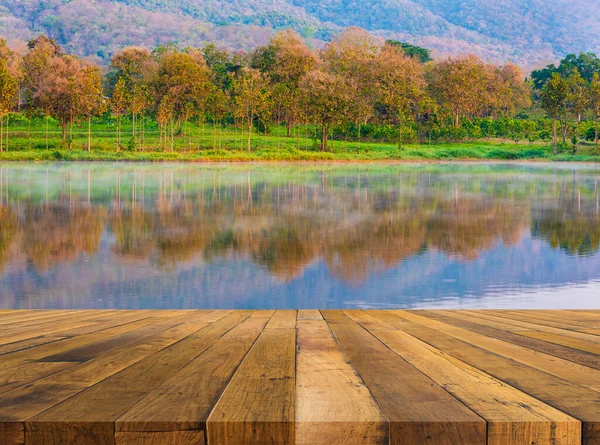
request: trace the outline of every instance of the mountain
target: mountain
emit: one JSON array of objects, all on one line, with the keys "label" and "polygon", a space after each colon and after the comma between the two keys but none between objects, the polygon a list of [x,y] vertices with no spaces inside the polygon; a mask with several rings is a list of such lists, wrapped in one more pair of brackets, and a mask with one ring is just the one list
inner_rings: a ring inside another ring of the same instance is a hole
[{"label": "mountain", "polygon": [[275,29],[294,28],[316,46],[346,26],[360,26],[381,37],[399,39],[431,48],[439,55],[466,53],[476,53],[489,60],[498,61],[510,60],[532,68],[574,52],[594,52],[600,50],[600,3],[583,0],[416,0],[0,0],[0,34],[9,40],[30,38],[42,32],[52,37],[70,51],[107,60],[116,49],[127,45],[154,46],[158,44],[175,41],[182,45],[199,45],[208,41],[235,49],[249,49],[268,40]]}]

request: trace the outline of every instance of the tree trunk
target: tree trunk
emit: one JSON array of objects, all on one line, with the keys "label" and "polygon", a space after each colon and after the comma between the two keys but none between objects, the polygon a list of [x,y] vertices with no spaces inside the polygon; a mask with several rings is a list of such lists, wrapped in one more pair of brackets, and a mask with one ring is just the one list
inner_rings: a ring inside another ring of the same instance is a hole
[{"label": "tree trunk", "polygon": [[66,130],[67,125],[65,121],[61,122],[62,132],[62,142],[65,143],[66,141],[66,134],[67,128]]},{"label": "tree trunk", "polygon": [[598,114],[596,114],[594,121],[595,121],[594,136],[594,144],[596,147],[596,153],[598,153]]},{"label": "tree trunk", "polygon": [[88,118],[88,138],[87,151],[90,152],[91,152],[91,115],[89,115]]},{"label": "tree trunk", "polygon": [[171,152],[175,151],[174,150],[174,124],[172,120],[171,121]]},{"label": "tree trunk", "polygon": [[0,117],[0,152],[3,152],[3,117]]},{"label": "tree trunk", "polygon": [[5,151],[9,152],[9,116],[7,113],[6,122],[6,138],[5,147]]},{"label": "tree trunk", "polygon": [[46,139],[46,149],[47,151],[49,147],[48,134],[49,118],[46,114],[46,135],[45,133]]},{"label": "tree trunk", "polygon": [[557,153],[557,120],[558,119],[554,118],[553,123],[553,151],[556,156]]},{"label": "tree trunk", "polygon": [[247,149],[249,154],[251,151],[251,139],[253,124],[253,119],[251,119],[253,118],[249,119],[248,128]]},{"label": "tree trunk", "polygon": [[321,146],[321,152],[326,151],[327,147],[328,132],[328,128],[327,125],[322,125],[322,129]]}]

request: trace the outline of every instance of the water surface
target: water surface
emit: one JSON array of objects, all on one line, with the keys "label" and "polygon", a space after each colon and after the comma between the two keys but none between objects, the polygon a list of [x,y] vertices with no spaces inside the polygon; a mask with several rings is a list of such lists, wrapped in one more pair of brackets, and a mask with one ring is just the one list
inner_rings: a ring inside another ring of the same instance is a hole
[{"label": "water surface", "polygon": [[249,165],[131,164],[0,164],[0,308],[434,308],[600,308],[600,230],[599,191],[600,167],[592,165],[533,164],[253,164]]}]

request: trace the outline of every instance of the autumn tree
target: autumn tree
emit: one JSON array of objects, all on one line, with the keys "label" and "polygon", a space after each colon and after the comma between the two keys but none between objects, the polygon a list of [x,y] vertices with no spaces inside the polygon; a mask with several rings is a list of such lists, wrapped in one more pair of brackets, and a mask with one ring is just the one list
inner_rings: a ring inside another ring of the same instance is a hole
[{"label": "autumn tree", "polygon": [[525,76],[521,68],[514,64],[509,63],[501,66],[497,66],[492,64],[487,65],[488,78],[487,81],[487,102],[491,116],[497,115],[508,117],[512,115],[518,110],[529,108],[531,105],[531,88],[525,80]]},{"label": "autumn tree", "polygon": [[[541,101],[542,107],[553,120],[553,146],[554,154],[557,154],[557,122],[562,119],[566,115],[568,95],[568,87],[567,83],[559,73],[553,73],[550,79],[545,84],[542,90]],[[562,124],[566,127],[566,121]]]},{"label": "autumn tree", "polygon": [[108,83],[111,90],[115,86],[119,79],[123,79],[126,89],[130,94],[128,104],[132,119],[132,137],[135,142],[137,135],[137,122],[138,116],[141,116],[142,122],[142,145],[144,136],[144,114],[150,107],[152,103],[150,95],[149,86],[155,81],[158,70],[158,62],[154,56],[145,48],[133,47],[129,47],[123,49],[112,57],[111,62],[111,70],[107,76]]},{"label": "autumn tree", "polygon": [[51,58],[44,76],[40,79],[35,93],[33,97],[34,104],[38,104],[49,115],[57,119],[62,131],[62,139],[63,143],[67,143],[67,126],[72,125],[78,114],[79,97],[78,99],[79,89],[77,83],[77,79],[79,72],[84,66],[80,60],[73,56],[67,55],[64,55]]},{"label": "autumn tree", "polygon": [[259,70],[270,79],[272,91],[278,94],[273,96],[275,106],[274,113],[281,120],[286,121],[287,133],[288,137],[291,132],[291,127],[297,122],[300,115],[300,82],[303,76],[317,65],[318,59],[298,34],[290,30],[286,30],[278,33],[271,39],[268,45],[258,48],[252,56],[251,67]]},{"label": "autumn tree", "polygon": [[[0,152],[4,151],[3,132],[4,118],[8,115],[9,111],[13,108],[16,103],[16,99],[18,90],[18,81],[9,71],[6,61],[0,58]],[[6,143],[8,147],[8,131]],[[8,122],[6,124],[8,127]]]},{"label": "autumn tree", "polygon": [[372,63],[374,85],[376,89],[376,106],[383,110],[392,124],[398,124],[401,130],[404,120],[413,119],[419,110],[420,106],[426,95],[426,86],[422,64],[415,58],[405,55],[404,50],[397,45],[386,44],[377,55]]},{"label": "autumn tree", "polygon": [[427,74],[427,78],[431,95],[439,104],[443,108],[453,115],[455,126],[460,126],[460,117],[472,117],[478,114],[486,105],[484,99],[486,95],[487,76],[485,64],[477,56],[450,58],[433,65]]},{"label": "autumn tree", "polygon": [[367,31],[359,28],[348,28],[338,35],[334,37],[324,50],[322,56],[327,70],[334,74],[345,78],[347,91],[353,99],[348,104],[348,117],[352,118],[358,126],[359,145],[360,141],[361,125],[367,122],[373,113],[373,105],[376,91],[374,63],[379,52],[379,45]]},{"label": "autumn tree", "polygon": [[78,90],[77,95],[78,103],[76,105],[80,113],[87,121],[88,132],[87,145],[88,152],[91,151],[91,123],[92,117],[105,111],[105,105],[102,87],[102,79],[99,68],[94,66],[85,66],[79,72],[76,81]]},{"label": "autumn tree", "polygon": [[233,85],[233,105],[236,116],[246,122],[248,132],[247,143],[247,151],[251,152],[251,138],[255,119],[259,116],[264,116],[268,114],[270,110],[269,79],[259,71],[251,68],[246,68],[239,73],[234,80]]},{"label": "autumn tree", "polygon": [[343,76],[327,72],[320,69],[309,71],[300,84],[302,93],[303,100],[309,115],[321,128],[321,151],[326,151],[329,134],[333,126],[341,124],[344,120],[349,108],[352,98],[349,94],[349,89],[347,81]]},{"label": "autumn tree", "polygon": [[165,96],[171,105],[177,125],[177,131],[181,131],[181,124],[195,114],[201,113],[204,109],[206,100],[210,87],[209,74],[201,54],[198,50],[192,53],[176,51],[168,54],[161,58],[158,75],[153,87],[156,92],[156,101],[158,105]]},{"label": "autumn tree", "polygon": [[115,85],[110,102],[111,111],[116,118],[116,142],[117,150],[121,149],[121,124],[122,116],[129,107],[130,99],[129,90],[128,92],[124,78],[120,78]]}]

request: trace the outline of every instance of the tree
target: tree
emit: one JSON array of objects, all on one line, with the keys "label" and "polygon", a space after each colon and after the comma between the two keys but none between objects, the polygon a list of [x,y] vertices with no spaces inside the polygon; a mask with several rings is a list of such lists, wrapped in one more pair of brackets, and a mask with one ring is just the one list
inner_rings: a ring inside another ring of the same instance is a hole
[{"label": "tree", "polygon": [[402,48],[396,45],[386,44],[377,55],[373,63],[373,80],[376,88],[377,100],[376,107],[382,110],[392,124],[397,124],[401,128],[404,121],[415,117],[422,102],[425,98],[425,92],[426,84],[422,65],[414,58],[406,56]]},{"label": "tree", "polygon": [[163,97],[168,96],[177,124],[177,131],[181,131],[181,123],[195,114],[199,114],[204,110],[205,104],[210,88],[209,74],[200,52],[189,53],[176,51],[166,54],[160,61],[158,76],[153,86],[156,93],[156,102],[160,103]]},{"label": "tree", "polygon": [[258,116],[268,114],[270,110],[269,79],[259,71],[251,68],[246,68],[239,73],[234,80],[233,85],[233,104],[236,116],[246,121],[248,130],[247,147],[249,153],[251,150],[251,137],[255,120]]},{"label": "tree", "polygon": [[116,142],[117,150],[121,149],[121,118],[125,111],[129,107],[130,99],[129,92],[128,92],[124,78],[120,78],[117,82],[114,88],[110,103],[111,109],[113,114],[116,118],[116,130],[117,138]]},{"label": "tree", "polygon": [[553,148],[554,154],[557,154],[557,121],[561,119],[566,114],[567,106],[568,87],[567,83],[559,73],[553,73],[550,79],[545,84],[542,90],[542,107],[553,120]]},{"label": "tree", "polygon": [[[4,118],[14,106],[16,102],[16,98],[18,90],[18,81],[9,71],[6,61],[0,58],[0,152],[4,151],[3,136],[3,128]],[[8,138],[7,140],[7,147],[8,145]],[[7,139],[8,137],[8,131],[7,133]],[[8,121],[6,125],[8,126]]]},{"label": "tree", "polygon": [[505,117],[510,117],[518,110],[531,107],[531,87],[525,82],[525,77],[522,70],[516,65],[510,63],[501,66],[491,65],[487,65],[488,76],[487,97],[489,108],[491,115],[499,115]]},{"label": "tree", "polygon": [[403,42],[389,39],[386,42],[387,45],[398,47],[408,56],[417,60],[422,63],[426,63],[432,61],[431,55],[431,51],[428,49]]},{"label": "tree", "polygon": [[593,53],[580,53],[578,56],[574,54],[570,54],[560,61],[559,66],[552,64],[545,67],[539,70],[536,70],[531,73],[533,84],[536,89],[541,90],[547,81],[551,78],[553,73],[559,73],[562,77],[567,78],[576,68],[582,76],[587,82],[591,81],[593,74],[597,72],[600,73],[600,59]]},{"label": "tree", "polygon": [[279,120],[285,120],[287,129],[287,135],[290,135],[292,126],[297,122],[301,113],[300,104],[299,84],[302,77],[318,63],[318,58],[308,47],[299,35],[290,30],[277,33],[270,41],[268,45],[257,49],[252,56],[251,63],[252,68],[258,69],[270,79],[272,90],[285,91],[285,97],[273,96],[277,103],[275,113]]},{"label": "tree", "polygon": [[440,105],[454,116],[454,124],[458,127],[462,116],[472,117],[476,115],[488,106],[485,101],[487,80],[486,66],[477,56],[466,56],[468,57],[450,58],[433,65],[427,74],[430,92]]},{"label": "tree", "polygon": [[77,107],[81,113],[87,120],[88,128],[87,151],[91,151],[91,121],[92,117],[105,111],[105,105],[102,87],[102,79],[99,68],[94,66],[87,66],[80,70],[77,80],[78,96],[78,102]]},{"label": "tree", "polygon": [[106,77],[110,92],[114,88],[119,79],[123,79],[126,89],[130,95],[128,103],[130,112],[132,117],[132,137],[135,143],[137,137],[136,133],[137,129],[137,117],[142,114],[142,145],[144,136],[144,119],[143,114],[151,107],[151,99],[149,91],[149,87],[156,79],[158,68],[158,62],[146,48],[128,47],[120,51],[111,58],[111,70]]},{"label": "tree", "polygon": [[80,60],[73,56],[67,55],[55,56],[51,58],[44,76],[40,79],[33,97],[34,104],[38,104],[47,114],[54,117],[58,120],[62,130],[62,139],[63,143],[67,143],[67,136],[66,131],[68,125],[72,124],[77,116],[78,96],[79,92],[77,83],[77,79],[79,72],[84,66]]},{"label": "tree", "polygon": [[347,117],[351,117],[358,126],[359,145],[360,141],[361,125],[367,122],[373,113],[373,105],[376,92],[374,78],[375,74],[373,66],[379,51],[379,45],[368,32],[359,28],[348,28],[332,39],[322,53],[326,67],[331,73],[346,78],[346,85],[353,100],[348,103]]},{"label": "tree", "polygon": [[[582,115],[586,111],[588,104],[588,98],[589,88],[586,81],[582,77],[577,68],[576,67],[567,79],[568,92],[567,95],[567,109],[573,116],[576,135],[574,141],[578,140],[578,128]],[[566,121],[563,131],[563,141],[566,141],[566,131],[568,127],[568,123]],[[573,149],[576,150],[576,141]]]},{"label": "tree", "polygon": [[347,114],[351,98],[348,93],[349,89],[345,78],[340,75],[333,74],[320,69],[316,69],[309,72],[304,78],[301,83],[301,88],[303,100],[309,115],[321,128],[321,151],[326,151],[329,133],[332,127],[342,123]]},{"label": "tree", "polygon": [[593,114],[595,126],[594,135],[594,140],[596,151],[597,153],[599,150],[599,131],[600,109],[600,76],[598,73],[594,73],[591,81],[589,87],[589,104]]}]

